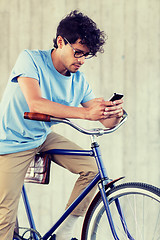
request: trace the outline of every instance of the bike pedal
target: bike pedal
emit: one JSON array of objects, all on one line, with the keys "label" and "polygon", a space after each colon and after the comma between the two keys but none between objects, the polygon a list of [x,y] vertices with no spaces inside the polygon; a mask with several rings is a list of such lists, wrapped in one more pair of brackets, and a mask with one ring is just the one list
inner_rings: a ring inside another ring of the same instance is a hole
[{"label": "bike pedal", "polygon": [[56,234],[55,234],[51,236],[52,237],[48,239],[50,240],[56,240]]},{"label": "bike pedal", "polygon": [[[56,234],[55,234],[52,236],[51,237],[49,240],[56,240]],[[79,240],[77,238],[73,238],[70,240]]]}]

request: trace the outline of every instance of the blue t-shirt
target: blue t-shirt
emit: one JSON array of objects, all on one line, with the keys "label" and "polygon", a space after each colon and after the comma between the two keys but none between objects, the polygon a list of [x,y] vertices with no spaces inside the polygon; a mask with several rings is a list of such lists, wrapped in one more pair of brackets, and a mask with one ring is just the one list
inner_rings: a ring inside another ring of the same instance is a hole
[{"label": "blue t-shirt", "polygon": [[17,77],[22,76],[36,79],[39,83],[43,98],[69,106],[79,106],[79,104],[86,102],[94,98],[94,95],[89,85],[85,79],[83,73],[78,71],[75,73],[71,73],[70,76],[62,76],[54,67],[51,57],[51,50],[44,51],[36,50],[33,51],[29,50],[24,50],[19,56],[13,69],[12,70],[9,80],[0,105],[0,154],[5,154],[28,150],[37,147],[43,143],[50,132],[51,123],[27,120],[23,118],[24,112],[28,112],[29,108],[24,96],[17,81]]}]

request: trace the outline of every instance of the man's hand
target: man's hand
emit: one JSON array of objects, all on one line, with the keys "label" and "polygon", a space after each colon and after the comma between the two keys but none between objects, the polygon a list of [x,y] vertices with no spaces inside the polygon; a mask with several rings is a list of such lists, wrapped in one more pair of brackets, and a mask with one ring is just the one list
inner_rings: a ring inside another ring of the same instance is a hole
[{"label": "man's hand", "polygon": [[122,103],[123,105],[123,100],[117,100],[113,102],[111,101],[104,101],[104,99],[102,98],[97,98],[88,102],[88,104],[84,104],[84,107],[86,107],[87,115],[86,114],[86,119],[91,120],[101,120],[109,118],[119,118],[123,116],[123,110]]},{"label": "man's hand", "polygon": [[[123,100],[121,99],[122,100],[117,100],[113,102],[109,101],[104,102],[106,103],[106,107],[104,113],[104,114],[106,117],[107,118],[119,118],[123,116]],[[112,104],[112,105],[110,104],[111,102]]]}]

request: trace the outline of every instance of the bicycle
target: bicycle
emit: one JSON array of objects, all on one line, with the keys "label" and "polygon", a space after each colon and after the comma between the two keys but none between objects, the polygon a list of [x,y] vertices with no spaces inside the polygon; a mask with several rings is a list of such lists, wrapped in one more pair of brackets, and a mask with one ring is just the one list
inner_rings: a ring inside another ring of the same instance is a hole
[{"label": "bicycle", "polygon": [[[108,176],[101,156],[99,144],[97,142],[96,138],[100,136],[114,132],[127,120],[127,113],[124,111],[123,117],[120,123],[116,126],[110,129],[106,129],[98,128],[90,130],[84,129],[68,119],[61,119],[42,114],[33,113],[26,113],[25,118],[42,121],[52,121],[67,124],[84,134],[91,136],[91,150],[85,150],[81,151],[58,149],[49,150],[47,153],[52,154],[60,154],[93,156],[96,160],[99,172],[96,176],[80,195],[62,215],[49,231],[47,231],[42,237],[36,229],[26,191],[23,185],[22,194],[30,227],[29,229],[25,229],[23,234],[21,236],[17,233],[14,234],[14,240],[25,240],[29,239],[36,240],[40,239],[47,240],[47,239],[52,240],[54,239],[53,235],[55,231],[73,210],[83,199],[92,188],[97,184],[99,188],[99,192],[95,196],[90,205],[85,216],[81,236],[81,240],[108,240],[112,239],[121,240],[123,239],[138,240],[160,239],[160,188],[144,183],[136,182],[124,183],[116,186],[115,183],[122,179],[122,178],[111,180]],[[17,221],[16,229],[19,229]],[[29,236],[25,236],[29,233]]]}]

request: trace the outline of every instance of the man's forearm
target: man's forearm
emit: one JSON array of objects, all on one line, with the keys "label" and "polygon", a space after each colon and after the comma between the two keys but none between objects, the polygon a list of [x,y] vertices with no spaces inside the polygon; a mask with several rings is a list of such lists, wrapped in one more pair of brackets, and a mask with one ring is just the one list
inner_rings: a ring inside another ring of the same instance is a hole
[{"label": "man's forearm", "polygon": [[29,108],[31,112],[36,112],[50,115],[61,118],[72,118],[85,119],[86,117],[86,113],[85,108],[81,107],[75,107],[63,105],[59,103],[53,102],[49,100],[42,98],[32,101],[30,104]]}]

